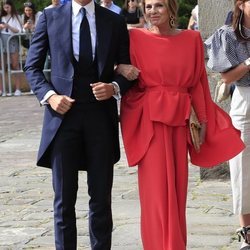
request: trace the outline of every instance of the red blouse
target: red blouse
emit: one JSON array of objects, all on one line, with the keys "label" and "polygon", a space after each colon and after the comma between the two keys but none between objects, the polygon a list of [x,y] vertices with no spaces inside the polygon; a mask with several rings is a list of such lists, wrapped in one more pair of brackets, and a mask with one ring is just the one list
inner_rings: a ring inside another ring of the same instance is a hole
[{"label": "red blouse", "polygon": [[199,32],[189,30],[185,30],[174,36],[167,36],[157,35],[144,29],[132,29],[130,32],[130,52],[132,64],[141,70],[138,83],[134,87],[130,89],[122,99],[121,108],[121,125],[124,144],[129,165],[132,166],[137,165],[146,152],[154,132],[152,122],[160,122],[169,126],[187,126],[189,118],[191,103],[200,121],[207,122],[207,128],[206,141],[201,147],[200,153],[195,152],[190,142],[190,135],[187,139],[183,137],[183,143],[188,143],[191,160],[193,164],[206,167],[216,165],[233,157],[243,150],[244,145],[240,138],[240,132],[233,127],[231,121],[230,117],[211,100],[204,63],[203,44]]}]

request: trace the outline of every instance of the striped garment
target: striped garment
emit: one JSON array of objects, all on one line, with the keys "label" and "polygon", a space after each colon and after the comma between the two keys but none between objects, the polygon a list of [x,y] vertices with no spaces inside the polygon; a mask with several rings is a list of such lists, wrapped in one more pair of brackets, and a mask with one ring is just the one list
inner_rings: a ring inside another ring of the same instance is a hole
[{"label": "striped garment", "polygon": [[[205,45],[209,59],[208,58],[207,66],[211,69],[216,72],[225,72],[235,67],[241,63],[245,60],[250,57],[250,41],[238,41],[232,27],[227,25],[220,28],[211,36],[205,41]],[[238,86],[250,86],[250,72],[243,77],[239,80],[234,83]],[[245,35],[250,37],[250,29],[244,28]]]}]

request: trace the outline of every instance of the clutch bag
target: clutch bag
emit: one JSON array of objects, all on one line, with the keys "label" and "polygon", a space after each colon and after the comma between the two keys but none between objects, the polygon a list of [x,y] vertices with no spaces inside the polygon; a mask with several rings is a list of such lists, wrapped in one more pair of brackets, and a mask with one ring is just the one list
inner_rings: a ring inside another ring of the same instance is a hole
[{"label": "clutch bag", "polygon": [[200,134],[201,126],[199,122],[195,112],[193,108],[194,107],[191,107],[191,111],[189,121],[189,126],[191,138],[192,143],[194,148],[196,152],[199,152],[200,150]]},{"label": "clutch bag", "polygon": [[221,80],[219,80],[216,85],[214,97],[214,101],[218,103],[219,103],[225,100],[230,97],[230,94],[231,84],[227,84],[225,83]]}]

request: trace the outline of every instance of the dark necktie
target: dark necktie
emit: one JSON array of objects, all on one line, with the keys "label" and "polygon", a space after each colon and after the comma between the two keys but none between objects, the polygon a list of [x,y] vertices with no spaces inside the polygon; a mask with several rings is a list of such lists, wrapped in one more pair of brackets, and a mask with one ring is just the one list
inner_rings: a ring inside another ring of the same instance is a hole
[{"label": "dark necktie", "polygon": [[92,51],[91,38],[89,25],[86,14],[86,10],[85,8],[81,8],[80,12],[81,12],[83,16],[80,27],[79,52],[79,62],[82,68],[83,67],[87,67],[91,66],[92,62]]}]

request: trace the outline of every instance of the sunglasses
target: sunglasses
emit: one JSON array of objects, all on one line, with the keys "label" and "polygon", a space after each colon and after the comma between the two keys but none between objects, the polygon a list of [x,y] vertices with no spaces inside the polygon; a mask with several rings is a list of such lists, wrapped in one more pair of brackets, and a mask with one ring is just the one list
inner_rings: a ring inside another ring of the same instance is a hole
[{"label": "sunglasses", "polygon": [[25,6],[23,7],[29,7],[33,6],[33,3],[29,2],[25,2],[23,5]]}]

